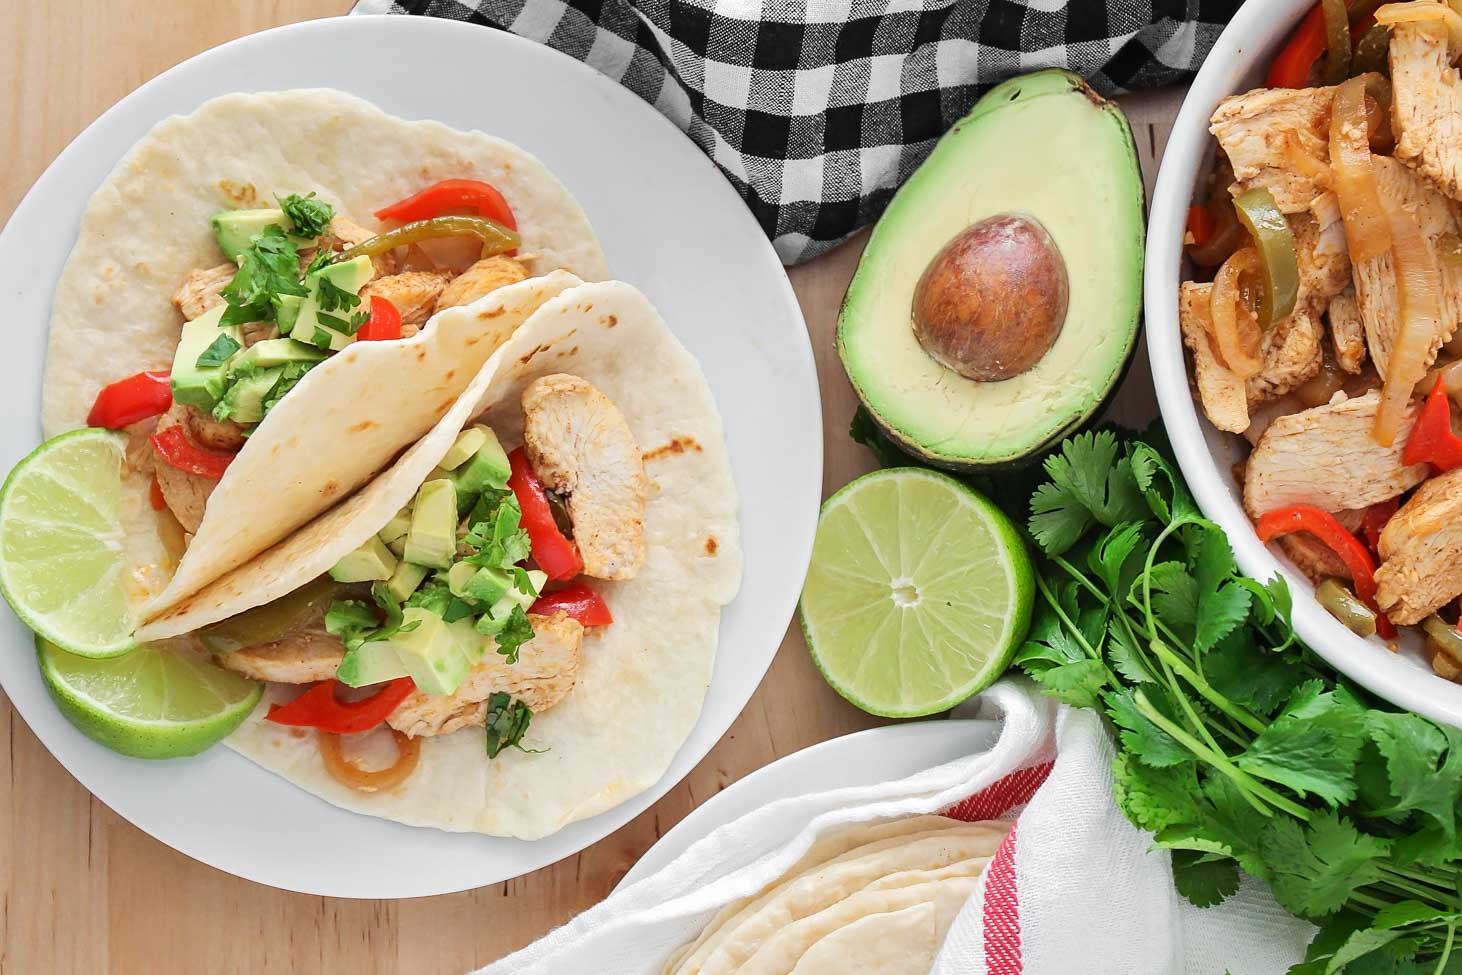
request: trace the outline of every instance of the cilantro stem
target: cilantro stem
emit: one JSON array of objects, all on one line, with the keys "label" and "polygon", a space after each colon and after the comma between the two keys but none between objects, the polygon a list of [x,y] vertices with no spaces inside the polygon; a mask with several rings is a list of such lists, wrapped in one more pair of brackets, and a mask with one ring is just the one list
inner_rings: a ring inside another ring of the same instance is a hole
[{"label": "cilantro stem", "polygon": [[1180,728],[1155,708],[1141,689],[1134,690],[1134,699],[1140,712],[1201,759],[1234,781],[1247,801],[1266,817],[1271,817],[1274,811],[1263,806],[1261,800],[1303,821],[1308,821],[1311,811],[1271,789],[1236,766],[1223,753],[1215,752]]},{"label": "cilantro stem", "polygon": [[1035,579],[1038,588],[1044,598],[1073,637],[1078,642],[1089,657],[1102,664],[1106,674],[1106,684],[1116,684],[1115,677],[1107,667],[1101,653],[1091,646],[1080,629],[1065,612],[1041,575],[1037,572]]},{"label": "cilantro stem", "polygon": [[1262,733],[1265,728],[1264,723],[1217,691],[1199,674],[1176,654],[1163,642],[1155,638],[1150,645],[1151,650],[1166,662],[1194,687],[1204,699],[1255,734]]},{"label": "cilantro stem", "polygon": [[1454,909],[1456,905],[1448,901],[1439,891],[1422,886],[1403,877],[1398,877],[1388,864],[1377,861],[1376,866],[1387,875],[1380,883],[1404,895],[1415,898],[1436,907],[1448,909]]},{"label": "cilantro stem", "polygon": [[1441,955],[1434,970],[1434,975],[1440,975],[1445,971],[1453,949],[1456,930],[1456,923],[1448,923],[1446,936]]}]

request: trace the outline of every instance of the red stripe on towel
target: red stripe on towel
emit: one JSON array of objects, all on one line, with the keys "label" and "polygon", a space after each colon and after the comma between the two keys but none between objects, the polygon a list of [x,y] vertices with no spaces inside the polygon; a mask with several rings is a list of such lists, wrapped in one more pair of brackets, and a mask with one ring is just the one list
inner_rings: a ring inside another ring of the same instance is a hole
[{"label": "red stripe on towel", "polygon": [[983,928],[987,975],[1021,975],[1023,969],[1021,933],[1015,863],[1016,823],[1011,829],[999,847],[987,870],[985,878],[985,897],[983,905]]},{"label": "red stripe on towel", "polygon": [[945,810],[942,815],[967,822],[973,822],[999,818],[1014,808],[1028,803],[1050,773],[1054,763],[1048,762],[1018,770],[1004,777],[985,789]]}]

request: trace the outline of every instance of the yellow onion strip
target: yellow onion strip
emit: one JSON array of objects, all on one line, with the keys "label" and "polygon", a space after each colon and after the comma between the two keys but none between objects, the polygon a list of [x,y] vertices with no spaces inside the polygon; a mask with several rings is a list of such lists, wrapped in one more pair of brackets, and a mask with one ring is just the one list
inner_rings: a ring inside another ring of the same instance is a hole
[{"label": "yellow onion strip", "polygon": [[1389,3],[1377,9],[1374,16],[1378,24],[1389,26],[1401,23],[1410,23],[1440,21],[1447,30],[1449,53],[1454,60],[1462,50],[1462,14],[1452,5],[1426,0],[1410,0],[1410,2]]},{"label": "yellow onion strip", "polygon": [[1243,300],[1240,285],[1243,274],[1256,274],[1260,268],[1259,256],[1253,247],[1247,247],[1235,252],[1217,271],[1211,296],[1210,315],[1218,354],[1228,369],[1239,379],[1247,379],[1261,372],[1263,364],[1260,352],[1261,330]]},{"label": "yellow onion strip", "polygon": [[1328,188],[1332,181],[1332,174],[1329,166],[1309,153],[1303,145],[1297,133],[1292,130],[1286,130],[1283,135],[1284,150],[1288,167],[1323,188]]},{"label": "yellow onion strip", "polygon": [[419,760],[420,740],[406,736],[392,727],[391,731],[398,753],[396,761],[389,767],[373,771],[363,769],[346,759],[342,752],[339,735],[323,732],[317,733],[317,742],[323,763],[330,775],[342,784],[357,791],[371,793],[390,789],[404,781],[414,770]]},{"label": "yellow onion strip", "polygon": [[1417,385],[1425,375],[1433,353],[1433,343],[1441,331],[1441,271],[1413,214],[1399,208],[1388,215],[1393,241],[1392,255],[1397,287],[1400,326],[1392,347],[1372,437],[1380,446],[1390,446],[1394,441],[1405,409]]},{"label": "yellow onion strip", "polygon": [[1366,106],[1366,81],[1359,77],[1350,79],[1338,86],[1333,101],[1330,134],[1330,163],[1352,262],[1359,263],[1382,254],[1391,248],[1391,233],[1385,212],[1381,205],[1373,168],[1368,138],[1369,122]]}]

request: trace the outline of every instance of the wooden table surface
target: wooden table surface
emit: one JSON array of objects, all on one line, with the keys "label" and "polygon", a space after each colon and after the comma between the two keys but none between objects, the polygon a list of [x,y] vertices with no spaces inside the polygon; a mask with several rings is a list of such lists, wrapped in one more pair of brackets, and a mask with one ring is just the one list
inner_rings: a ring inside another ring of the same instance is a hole
[{"label": "wooden table surface", "polygon": [[[352,901],[291,894],[241,880],[191,860],[131,826],[83,789],[47,752],[5,700],[0,697],[0,773],[10,785],[0,804],[0,974],[87,973],[336,972],[429,975],[464,972],[522,946],[603,898],[644,851],[696,806],[749,772],[811,744],[881,723],[844,702],[817,676],[796,625],[790,627],[766,679],[725,737],[686,779],[637,819],[580,855],[507,883],[455,895],[405,901]],[[0,167],[0,222],[55,156],[102,111],[151,77],[192,55],[239,36],[284,23],[345,13],[350,0],[52,0],[0,0],[0,20],[10,38],[0,62],[0,141],[7,157]],[[862,247],[862,237],[817,261],[789,271],[815,348],[826,425],[824,495],[873,467],[869,456],[845,434],[856,400],[838,364],[832,341],[836,311]],[[1178,96],[1169,91],[1125,99],[1150,189]],[[1140,417],[1151,410],[1146,357],[1138,357],[1124,392],[1126,411]]]}]

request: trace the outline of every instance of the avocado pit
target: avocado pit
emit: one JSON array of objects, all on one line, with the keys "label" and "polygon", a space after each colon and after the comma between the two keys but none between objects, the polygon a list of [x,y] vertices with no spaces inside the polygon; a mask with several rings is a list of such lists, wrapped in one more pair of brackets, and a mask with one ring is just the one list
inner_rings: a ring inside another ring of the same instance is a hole
[{"label": "avocado pit", "polygon": [[1048,232],[1035,219],[1007,212],[981,220],[956,235],[935,255],[915,286],[912,302],[913,331],[921,346],[936,361],[965,377],[980,382],[1004,381],[1026,373],[1047,354],[1060,334],[1068,312],[1069,285],[1065,261]]}]

